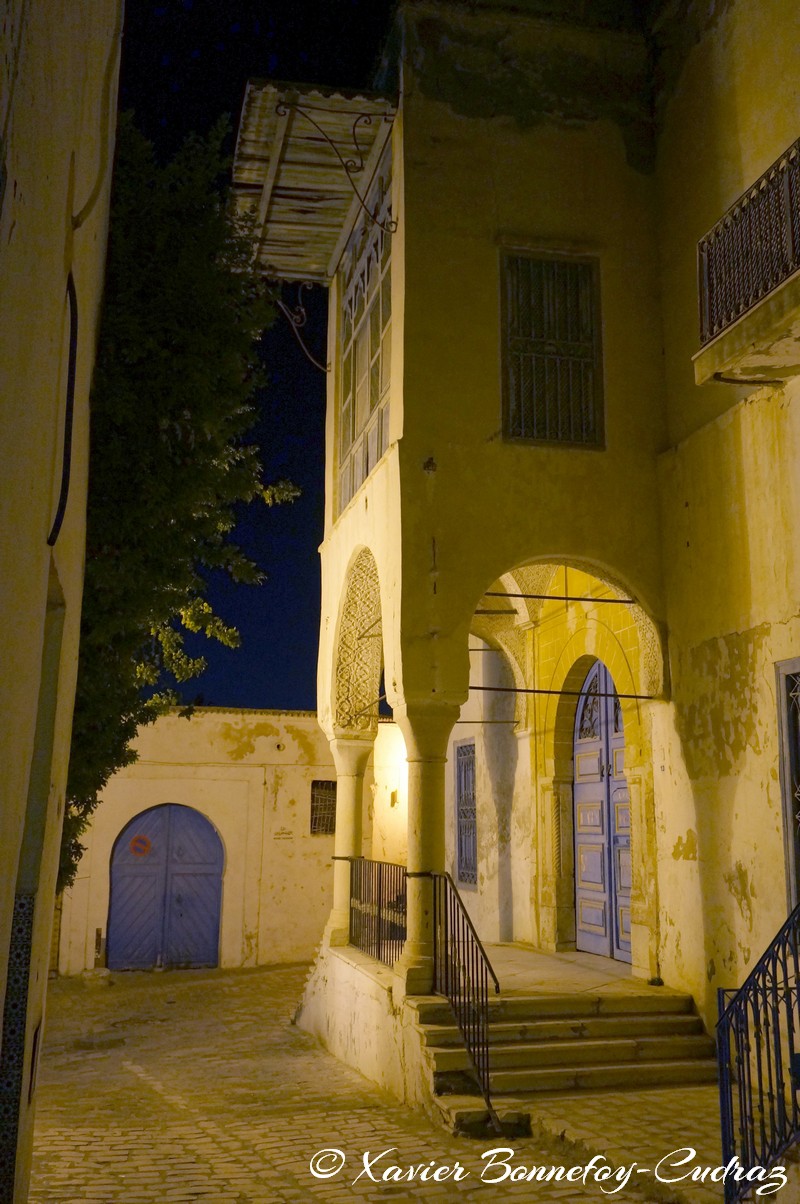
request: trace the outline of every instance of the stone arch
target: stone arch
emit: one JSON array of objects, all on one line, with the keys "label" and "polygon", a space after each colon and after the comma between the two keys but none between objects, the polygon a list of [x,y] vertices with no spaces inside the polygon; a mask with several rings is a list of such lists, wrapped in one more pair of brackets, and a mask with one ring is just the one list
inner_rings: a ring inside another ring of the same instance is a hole
[{"label": "stone arch", "polygon": [[[598,659],[606,665],[620,694],[635,696],[621,700],[626,742],[626,762],[635,839],[634,860],[634,966],[649,977],[658,973],[657,889],[655,869],[655,815],[651,729],[652,713],[667,693],[666,657],[661,630],[623,578],[603,565],[581,559],[548,556],[525,562],[498,576],[478,603],[479,635],[507,651],[528,720],[517,725],[530,733],[533,774],[531,785],[531,864],[537,886],[533,894],[532,932],[535,943],[555,950],[574,948],[575,928],[573,800],[573,734],[579,694],[591,666]],[[558,598],[576,595],[593,601],[564,604],[563,614],[557,615]]]},{"label": "stone arch", "polygon": [[639,694],[653,698],[620,698],[625,736],[626,775],[630,795],[632,836],[632,910],[634,930],[633,966],[649,977],[658,973],[658,917],[655,863],[655,809],[649,708],[658,704],[652,662],[640,654],[638,669],[617,636],[600,622],[587,622],[566,642],[548,687],[558,692],[545,696],[541,726],[544,746],[544,781],[551,789],[552,860],[553,892],[557,900],[553,928],[556,947],[571,947],[575,939],[573,765],[575,724],[580,691],[591,667],[598,660],[606,664],[619,694]]},{"label": "stone arch", "polygon": [[349,571],[339,618],[335,645],[334,700],[334,724],[336,732],[376,734],[378,721],[378,699],[383,658],[383,639],[379,576],[374,556],[368,548],[362,548],[355,556]]},{"label": "stone arch", "polygon": [[[481,602],[472,620],[471,630],[487,642],[505,652],[518,688],[524,687],[527,670],[524,633],[525,627],[538,621],[545,603],[543,599],[519,597],[514,595],[541,595],[550,592],[557,573],[564,568],[587,574],[607,587],[613,598],[632,598],[636,596],[618,575],[588,560],[551,558],[524,563],[502,574],[488,589],[492,594],[490,611],[502,605],[503,599],[495,596],[501,592],[508,594],[507,616],[499,613],[480,618]],[[636,631],[637,663],[635,667],[628,663],[623,671],[623,662],[629,659],[621,645],[609,632],[602,634],[603,622],[597,625],[597,658],[605,660],[616,681],[625,680],[630,684],[617,687],[627,693],[637,693],[655,698],[664,697],[668,689],[667,662],[662,634],[657,623],[637,600],[626,609]],[[520,695],[517,724],[522,724],[525,707]],[[554,683],[552,689],[562,688]]]}]

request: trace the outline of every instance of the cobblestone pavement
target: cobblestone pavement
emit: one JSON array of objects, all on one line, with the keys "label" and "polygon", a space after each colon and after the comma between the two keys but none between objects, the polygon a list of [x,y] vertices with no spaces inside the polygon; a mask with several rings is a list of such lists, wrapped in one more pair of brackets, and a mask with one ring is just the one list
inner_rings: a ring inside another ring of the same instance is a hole
[{"label": "cobblestone pavement", "polygon": [[[482,1182],[492,1174],[481,1155],[499,1144],[513,1149],[509,1164],[517,1168],[585,1165],[587,1155],[578,1142],[593,1150],[608,1148],[619,1165],[647,1165],[636,1136],[662,1155],[688,1142],[687,1131],[698,1125],[716,1166],[719,1150],[709,1150],[708,1108],[699,1095],[668,1091],[549,1100],[540,1114],[551,1130],[568,1129],[571,1145],[540,1134],[536,1139],[476,1141],[454,1137],[401,1106],[337,1060],[289,1022],[307,974],[304,967],[276,967],[250,971],[137,973],[54,981],[49,995],[47,1040],[40,1074],[31,1204],[161,1204],[202,1201],[208,1204],[359,1200],[534,1201],[582,1204],[609,1199],[598,1182]],[[394,1151],[374,1168],[459,1165],[471,1173],[462,1180],[374,1182],[362,1174],[364,1151],[374,1155],[388,1149]],[[627,1187],[609,1197],[624,1204],[670,1200],[670,1191],[653,1183],[653,1175],[634,1177],[636,1192]],[[334,1178],[316,1179],[308,1167],[315,1152],[332,1146],[345,1152],[347,1164]],[[681,1199],[721,1199],[709,1192]]]}]

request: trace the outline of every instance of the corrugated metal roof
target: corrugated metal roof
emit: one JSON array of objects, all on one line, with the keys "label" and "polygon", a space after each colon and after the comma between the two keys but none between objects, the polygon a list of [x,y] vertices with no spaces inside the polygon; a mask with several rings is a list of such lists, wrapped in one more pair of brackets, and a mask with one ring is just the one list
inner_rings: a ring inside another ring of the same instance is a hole
[{"label": "corrugated metal roof", "polygon": [[[233,192],[238,213],[254,215],[258,262],[269,277],[294,281],[311,280],[327,283],[334,272],[345,241],[360,206],[354,187],[364,198],[390,133],[396,106],[388,98],[276,82],[250,81],[246,89],[233,167]],[[344,164],[352,165],[349,175]]]}]

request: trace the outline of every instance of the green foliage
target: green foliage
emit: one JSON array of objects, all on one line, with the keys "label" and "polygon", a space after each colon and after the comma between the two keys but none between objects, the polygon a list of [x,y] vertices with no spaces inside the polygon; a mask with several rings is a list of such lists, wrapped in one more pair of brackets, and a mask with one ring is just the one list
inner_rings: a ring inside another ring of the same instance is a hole
[{"label": "green foliage", "polygon": [[239,633],[216,616],[206,599],[201,569],[223,570],[239,582],[259,583],[263,575],[230,540],[237,503],[260,499],[270,505],[297,495],[290,483],[262,484],[258,449],[244,439],[255,418],[252,397],[262,378],[256,343],[273,314],[263,287],[250,267],[251,241],[229,219],[221,189],[225,168],[220,149],[227,125],[220,123],[206,139],[192,135],[171,162],[159,166],[152,145],[136,130],[131,116],[123,113],[118,129],[104,302],[91,398],[91,439],[86,566],[79,670],[61,866],[61,887],[72,881],[81,850],[79,838],[110,774],[136,759],[130,745],[138,730],[176,701],[175,695],[160,687],[168,671],[181,683],[201,673],[206,661],[184,653],[183,631],[198,632],[235,648]]}]

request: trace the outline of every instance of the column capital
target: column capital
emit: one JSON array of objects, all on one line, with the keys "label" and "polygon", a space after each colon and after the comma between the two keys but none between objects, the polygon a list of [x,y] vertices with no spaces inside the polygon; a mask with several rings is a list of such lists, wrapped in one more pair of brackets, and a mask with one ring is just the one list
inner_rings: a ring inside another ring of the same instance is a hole
[{"label": "column capital", "polygon": [[408,761],[445,761],[448,742],[453,726],[460,714],[460,704],[442,699],[415,700],[399,704],[394,708],[393,717],[404,735]]},{"label": "column capital", "polygon": [[375,739],[374,735],[366,737],[360,734],[356,736],[340,734],[330,739],[329,743],[338,777],[363,777],[369,757],[373,750]]}]

